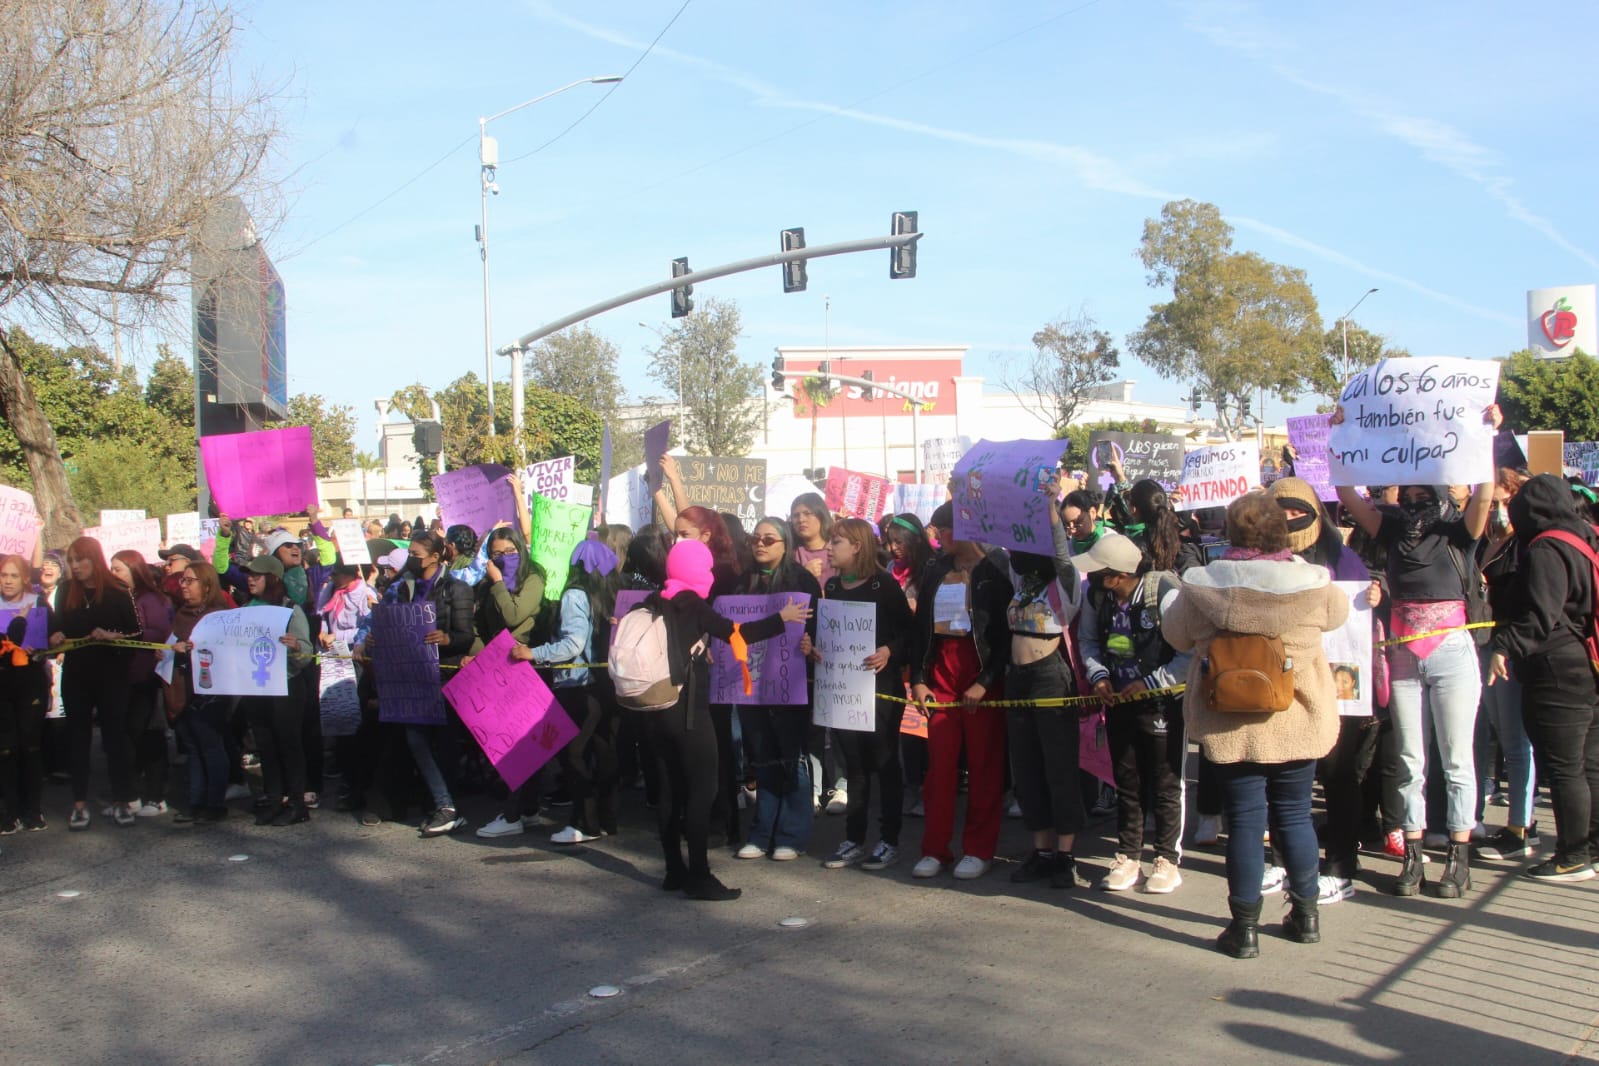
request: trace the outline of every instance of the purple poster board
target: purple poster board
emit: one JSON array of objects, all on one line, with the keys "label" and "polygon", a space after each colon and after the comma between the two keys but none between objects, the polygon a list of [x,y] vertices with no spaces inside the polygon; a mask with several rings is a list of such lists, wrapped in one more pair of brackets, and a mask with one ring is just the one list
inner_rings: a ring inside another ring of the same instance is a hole
[{"label": "purple poster board", "polygon": [[282,429],[202,437],[199,444],[208,488],[219,512],[235,517],[299,513],[318,502],[311,428],[292,427]]},{"label": "purple poster board", "polygon": [[981,542],[1011,549],[1046,555],[1054,553],[1050,514],[1054,500],[1041,490],[1054,475],[1064,444],[1061,440],[996,442],[981,440],[957,464],[951,481],[956,539]]},{"label": "purple poster board", "polygon": [[446,527],[458,524],[467,525],[481,538],[500,521],[516,522],[518,515],[516,493],[506,479],[512,473],[507,467],[497,464],[480,464],[436,475],[431,478],[441,517]]},{"label": "purple poster board", "polygon": [[[46,648],[48,641],[46,608],[33,605],[26,616],[24,633],[20,645],[25,650],[42,650]],[[17,609],[0,607],[0,637],[6,636],[12,622],[21,612]]]},{"label": "purple poster board", "polygon": [[670,420],[665,420],[646,429],[644,436],[647,487],[651,494],[661,488],[663,475],[661,461],[668,449],[670,440]]},{"label": "purple poster board", "polygon": [[[752,682],[752,694],[744,694],[743,675],[728,643],[718,640],[711,641],[711,702],[750,705],[809,705],[805,662],[798,649],[805,630],[803,621],[786,624],[783,636],[748,645],[748,661]],[[718,596],[713,605],[718,613],[736,622],[742,623],[766,617],[779,611],[790,600],[811,598],[792,593]]]},{"label": "purple poster board", "polygon": [[1298,454],[1294,463],[1295,475],[1310,484],[1324,503],[1337,500],[1336,491],[1329,481],[1328,440],[1330,414],[1289,417],[1286,421],[1289,440]]},{"label": "purple poster board", "polygon": [[425,643],[425,635],[437,628],[435,606],[430,603],[383,603],[373,607],[371,633],[368,649],[376,674],[380,722],[413,724],[441,724],[447,720],[446,707],[441,695],[438,646]]},{"label": "purple poster board", "polygon": [[507,629],[495,638],[442,688],[445,696],[510,789],[518,789],[580,732],[529,662],[512,660],[509,653],[515,640]]}]

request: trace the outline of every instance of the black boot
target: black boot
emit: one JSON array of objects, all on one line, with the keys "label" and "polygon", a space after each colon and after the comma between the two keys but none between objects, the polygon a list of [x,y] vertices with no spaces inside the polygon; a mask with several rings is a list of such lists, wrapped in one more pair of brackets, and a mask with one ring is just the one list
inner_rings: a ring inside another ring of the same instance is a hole
[{"label": "black boot", "polygon": [[1258,926],[1263,902],[1258,899],[1252,903],[1247,903],[1228,897],[1232,920],[1217,940],[1217,949],[1231,957],[1241,959],[1259,957]]},{"label": "black boot", "polygon": [[1405,856],[1402,869],[1393,886],[1393,894],[1401,896],[1412,896],[1418,894],[1425,882],[1424,863],[1421,841],[1406,839]]},{"label": "black boot", "polygon": [[1443,876],[1437,883],[1436,893],[1439,898],[1459,899],[1471,888],[1469,861],[1470,857],[1470,843],[1451,842]]},{"label": "black boot", "polygon": [[1319,923],[1319,900],[1315,897],[1301,898],[1289,892],[1291,906],[1289,913],[1284,919],[1282,928],[1285,938],[1298,943],[1311,944],[1320,942]]}]

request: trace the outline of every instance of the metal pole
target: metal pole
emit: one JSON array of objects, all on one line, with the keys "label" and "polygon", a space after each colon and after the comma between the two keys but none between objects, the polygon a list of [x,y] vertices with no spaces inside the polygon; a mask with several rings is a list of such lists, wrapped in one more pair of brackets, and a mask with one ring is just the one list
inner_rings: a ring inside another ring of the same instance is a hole
[{"label": "metal pole", "polygon": [[513,440],[518,460],[518,470],[527,465],[524,438],[525,398],[524,373],[526,352],[518,347],[511,354],[512,365],[511,369]]},{"label": "metal pole", "polygon": [[918,403],[912,398],[911,405],[913,436],[913,469],[914,479],[917,484],[921,484],[921,460],[919,426],[919,414],[920,408]]},{"label": "metal pole", "polygon": [[480,118],[480,219],[479,240],[482,265],[485,373],[489,414],[489,437],[495,436],[494,413],[495,409],[490,291],[489,237],[487,222],[487,204],[490,180],[484,154],[486,137],[486,118]]},{"label": "metal pole", "polygon": [[1345,314],[1340,318],[1342,338],[1342,359],[1343,363],[1340,384],[1340,391],[1344,381],[1347,381],[1349,373],[1349,361],[1347,337],[1348,320],[1353,313],[1367,297],[1379,291],[1375,286],[1367,290]]}]

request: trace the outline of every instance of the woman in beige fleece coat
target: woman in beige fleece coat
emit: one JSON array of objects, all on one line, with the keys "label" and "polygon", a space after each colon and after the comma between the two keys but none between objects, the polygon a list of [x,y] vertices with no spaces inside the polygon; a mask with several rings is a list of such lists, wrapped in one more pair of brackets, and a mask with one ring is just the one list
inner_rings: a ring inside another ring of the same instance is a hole
[{"label": "woman in beige fleece coat", "polygon": [[[1326,568],[1305,563],[1291,555],[1284,510],[1266,494],[1257,491],[1233,502],[1227,513],[1228,550],[1221,560],[1188,572],[1174,600],[1163,613],[1163,632],[1168,642],[1180,651],[1193,650],[1184,700],[1184,715],[1189,737],[1199,743],[1223,779],[1228,827],[1227,872],[1232,921],[1217,942],[1220,950],[1237,958],[1257,957],[1264,857],[1261,842],[1267,824],[1287,866],[1291,909],[1283,923],[1286,937],[1305,944],[1320,940],[1317,904],[1318,845],[1309,815],[1315,764],[1335,744],[1339,724],[1334,680],[1322,647],[1322,632],[1338,629],[1348,617],[1349,598],[1331,584]],[[1219,712],[1208,707],[1204,675],[1212,642],[1222,633],[1280,638],[1293,670],[1293,703],[1277,712]]]}]

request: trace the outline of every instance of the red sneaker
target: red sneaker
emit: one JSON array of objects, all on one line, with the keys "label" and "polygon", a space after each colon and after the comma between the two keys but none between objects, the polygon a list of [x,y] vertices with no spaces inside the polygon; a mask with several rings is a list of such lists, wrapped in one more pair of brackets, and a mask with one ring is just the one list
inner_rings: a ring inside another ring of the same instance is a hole
[{"label": "red sneaker", "polygon": [[1396,858],[1403,859],[1406,853],[1405,844],[1405,837],[1403,831],[1398,828],[1387,833],[1384,839],[1383,848],[1384,854]]}]

